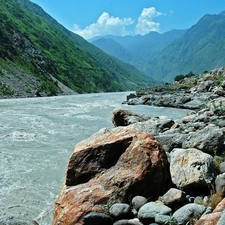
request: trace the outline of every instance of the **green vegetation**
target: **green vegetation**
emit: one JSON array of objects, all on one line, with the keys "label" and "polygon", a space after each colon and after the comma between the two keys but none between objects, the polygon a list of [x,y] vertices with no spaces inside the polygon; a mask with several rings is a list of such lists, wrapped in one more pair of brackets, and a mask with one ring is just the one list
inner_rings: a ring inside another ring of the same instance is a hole
[{"label": "green vegetation", "polygon": [[184,79],[184,78],[188,78],[194,76],[195,76],[195,73],[194,75],[192,71],[187,74],[185,75],[180,74],[182,75],[177,75],[174,79],[174,81],[180,81]]},{"label": "green vegetation", "polygon": [[5,95],[10,96],[14,94],[14,90],[9,87],[6,85],[0,82],[0,94],[1,94]]},{"label": "green vegetation", "polygon": [[182,36],[175,40],[170,44],[165,47],[155,58],[144,66],[144,70],[147,75],[151,75],[154,79],[162,80],[165,82],[173,82],[175,74],[185,74],[192,70],[195,73],[200,73],[205,70],[211,70],[225,65],[225,58],[223,50],[225,45],[225,15],[221,13],[217,15],[211,15],[207,14],[200,19],[197,24],[196,24],[186,31]]},{"label": "green vegetation", "polygon": [[27,73],[37,77],[42,84],[39,88],[41,91],[45,91],[51,94],[60,93],[60,90],[55,83],[52,82],[50,74],[69,87],[78,93],[91,92],[118,91],[133,90],[141,86],[150,85],[153,80],[144,75],[133,67],[118,61],[106,54],[77,35],[67,30],[55,20],[47,14],[37,5],[27,0],[0,0],[1,5],[0,22],[0,53],[1,61],[0,66],[5,68],[9,62],[15,67],[22,69]]}]

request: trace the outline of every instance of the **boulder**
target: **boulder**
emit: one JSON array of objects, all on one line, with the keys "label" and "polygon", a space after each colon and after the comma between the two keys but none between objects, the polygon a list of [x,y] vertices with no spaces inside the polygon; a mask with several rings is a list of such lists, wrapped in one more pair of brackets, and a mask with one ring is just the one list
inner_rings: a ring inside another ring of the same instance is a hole
[{"label": "boulder", "polygon": [[132,217],[132,215],[131,206],[129,204],[121,203],[116,203],[112,205],[109,210],[110,215],[117,220],[122,219],[128,219]]},{"label": "boulder", "polygon": [[132,200],[132,205],[134,209],[138,211],[146,202],[147,204],[147,199],[145,197],[141,196],[135,196]]},{"label": "boulder", "polygon": [[159,141],[166,151],[170,152],[175,148],[182,148],[182,143],[188,138],[188,134],[184,134],[177,132],[170,134],[169,132],[165,132],[161,134],[155,136],[158,141]]},{"label": "boulder", "polygon": [[224,135],[220,128],[216,126],[212,126],[210,125],[201,130],[197,130],[196,132],[191,133],[187,140],[183,142],[182,147],[183,148],[196,148],[202,151],[213,155],[216,152],[220,152],[224,142]]},{"label": "boulder", "polygon": [[174,124],[174,122],[171,118],[167,117],[156,117],[154,118],[153,118],[143,122],[139,122],[134,124],[129,125],[129,128],[132,129],[142,130],[154,136],[164,132],[164,131],[170,129]]},{"label": "boulder", "polygon": [[132,111],[123,109],[117,109],[113,111],[113,114],[112,121],[115,127],[120,126],[126,126],[135,123],[145,121],[151,118],[149,116],[133,113]]},{"label": "boulder", "polygon": [[[107,224],[108,225],[112,225],[113,223],[113,219],[108,215],[103,213],[95,212],[91,212],[87,214],[84,217],[84,225],[103,225]],[[65,224],[67,224],[66,222]]]},{"label": "boulder", "polygon": [[220,174],[216,177],[215,182],[216,191],[218,192],[222,192],[224,195],[225,189],[225,173],[221,174]]},{"label": "boulder", "polygon": [[154,202],[149,202],[147,203],[141,207],[138,213],[138,217],[141,222],[145,224],[148,224],[156,221],[155,220],[156,215],[169,215],[172,211],[172,209],[167,206],[166,205]]},{"label": "boulder", "polygon": [[83,224],[83,218],[90,212],[96,212],[101,213],[108,210],[111,205],[119,202],[128,203],[134,196],[141,195],[147,198],[157,199],[161,195],[167,191],[171,186],[171,179],[169,171],[169,164],[164,150],[157,140],[152,136],[142,131],[132,130],[121,127],[111,130],[113,131],[104,130],[77,144],[70,158],[67,169],[65,183],[62,188],[55,203],[55,210],[54,214],[53,225],[60,225],[64,224],[71,225],[75,224],[79,225]]},{"label": "boulder", "polygon": [[220,169],[220,173],[225,173],[225,162],[223,162],[220,164],[220,168],[218,169]]},{"label": "boulder", "polygon": [[174,206],[175,204],[184,203],[182,202],[187,202],[187,200],[185,192],[184,192],[180,190],[175,188],[173,188],[169,189],[161,198],[160,196],[160,199],[165,205],[170,206]]},{"label": "boulder", "polygon": [[192,219],[199,219],[206,210],[207,208],[205,206],[193,203],[190,203],[182,207],[176,211],[174,213],[172,217],[177,223],[175,224],[180,225],[185,225]]},{"label": "boulder", "polygon": [[207,214],[203,216],[197,221],[195,225],[224,225],[225,223],[225,197],[217,206],[213,211],[212,213],[208,214]]},{"label": "boulder", "polygon": [[184,149],[176,148],[170,154],[170,170],[173,183],[175,184],[177,188],[185,191],[188,193],[196,193],[201,192],[205,189],[208,190],[208,187],[211,183],[215,177],[215,172],[213,160],[212,156],[199,150],[192,148],[188,149]]}]

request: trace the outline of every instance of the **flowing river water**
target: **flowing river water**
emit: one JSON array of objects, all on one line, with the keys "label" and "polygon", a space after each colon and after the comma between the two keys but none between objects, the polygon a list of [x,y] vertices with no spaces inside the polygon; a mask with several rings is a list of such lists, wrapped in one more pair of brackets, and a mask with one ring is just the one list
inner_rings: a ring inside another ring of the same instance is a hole
[{"label": "flowing river water", "polygon": [[0,100],[0,202],[0,221],[22,220],[29,221],[35,221],[40,225],[50,225],[53,217],[54,203],[64,179],[67,163],[76,143],[87,138],[100,129],[104,127],[110,128],[114,127],[111,121],[113,110],[119,108],[129,109],[137,113],[148,115],[152,117],[161,115],[168,116],[175,119],[180,119],[186,115],[186,110],[145,106],[130,106],[121,104],[129,93],[122,93],[113,93],[87,94],[55,97],[43,98],[15,99],[4,99]]}]

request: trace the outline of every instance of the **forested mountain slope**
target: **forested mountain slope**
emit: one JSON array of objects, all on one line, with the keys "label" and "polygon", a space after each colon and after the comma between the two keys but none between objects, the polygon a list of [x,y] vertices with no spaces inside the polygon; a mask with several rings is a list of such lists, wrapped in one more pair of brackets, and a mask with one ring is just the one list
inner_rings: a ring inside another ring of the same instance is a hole
[{"label": "forested mountain slope", "polygon": [[55,95],[65,93],[69,90],[70,93],[76,92],[80,93],[95,92],[124,91],[127,90],[133,90],[141,86],[151,85],[154,80],[144,75],[135,68],[111,57],[79,36],[69,31],[61,25],[54,19],[46,13],[37,5],[27,0],[0,0],[1,7],[0,10],[0,90],[0,95],[18,95],[21,90],[31,96],[37,93],[43,96],[48,95]]}]

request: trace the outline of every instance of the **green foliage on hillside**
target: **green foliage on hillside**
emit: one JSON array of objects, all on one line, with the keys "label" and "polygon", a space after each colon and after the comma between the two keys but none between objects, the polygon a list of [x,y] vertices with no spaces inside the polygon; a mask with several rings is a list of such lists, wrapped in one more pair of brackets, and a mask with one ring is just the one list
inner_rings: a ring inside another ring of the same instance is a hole
[{"label": "green foliage on hillside", "polygon": [[[39,78],[42,84],[38,89],[45,90],[54,94],[61,92],[51,78],[50,74],[69,87],[79,93],[90,92],[118,91],[133,90],[141,86],[150,85],[152,80],[127,65],[119,64],[112,58],[87,42],[82,38],[66,29],[42,10],[40,7],[27,0],[0,0],[1,7],[0,20],[0,48],[1,66],[6,69],[9,62],[14,66],[20,68],[33,75]],[[18,40],[17,36],[13,37],[14,30],[23,37]]]},{"label": "green foliage on hillside", "polygon": [[225,65],[225,57],[224,53],[225,43],[225,15],[221,13],[217,15],[206,15],[200,19],[198,23],[186,31],[186,33],[179,38],[175,40],[169,45],[165,48],[162,51],[155,59],[147,64],[145,70],[150,74],[156,79],[161,80],[168,82],[172,82],[176,74],[185,74],[192,70],[195,73],[199,73],[205,70],[211,70]]}]

